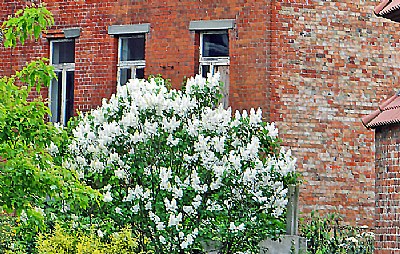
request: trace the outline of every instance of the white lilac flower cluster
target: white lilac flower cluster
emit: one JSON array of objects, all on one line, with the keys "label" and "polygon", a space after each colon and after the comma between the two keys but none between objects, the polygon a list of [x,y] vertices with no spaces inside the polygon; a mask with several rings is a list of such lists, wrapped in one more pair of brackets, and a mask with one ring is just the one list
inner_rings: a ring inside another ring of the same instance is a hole
[{"label": "white lilac flower cluster", "polygon": [[[271,147],[278,142],[278,132],[274,124],[263,123],[261,109],[238,112],[232,117],[231,108],[225,109],[218,102],[218,94],[221,88],[218,74],[205,79],[199,76],[187,80],[184,90],[167,89],[163,79],[155,78],[148,81],[135,79],[123,86],[119,86],[116,95],[109,100],[104,100],[101,107],[82,117],[73,132],[74,138],[69,147],[71,159],[63,164],[78,171],[79,177],[103,193],[103,209],[107,209],[111,217],[116,216],[126,224],[145,225],[141,230],[151,234],[158,248],[182,250],[196,246],[198,236],[212,231],[221,236],[225,234],[240,235],[263,225],[265,218],[282,218],[287,203],[285,181],[295,171],[295,162],[289,150],[281,149],[276,151]],[[134,223],[135,219],[142,223]]]}]

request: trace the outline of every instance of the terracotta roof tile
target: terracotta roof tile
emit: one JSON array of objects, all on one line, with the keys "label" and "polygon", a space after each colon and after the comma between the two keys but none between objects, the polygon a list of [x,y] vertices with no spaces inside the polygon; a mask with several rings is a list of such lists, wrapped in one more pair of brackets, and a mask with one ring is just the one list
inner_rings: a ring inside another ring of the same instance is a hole
[{"label": "terracotta roof tile", "polygon": [[368,115],[362,118],[362,121],[364,125],[368,128],[375,128],[381,126],[389,125],[391,124],[400,123],[400,92],[399,92],[384,102],[380,105],[379,104],[379,109]]},{"label": "terracotta roof tile", "polygon": [[382,0],[380,4],[379,5],[375,7],[374,12],[377,16],[381,16],[385,18],[389,19],[393,21],[399,22],[400,20],[400,0]]}]

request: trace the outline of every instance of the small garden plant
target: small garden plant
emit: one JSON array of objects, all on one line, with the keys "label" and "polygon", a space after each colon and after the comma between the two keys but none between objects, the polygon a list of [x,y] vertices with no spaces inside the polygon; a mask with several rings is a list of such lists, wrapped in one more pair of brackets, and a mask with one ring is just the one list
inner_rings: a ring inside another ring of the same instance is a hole
[{"label": "small garden plant", "polygon": [[331,214],[321,217],[313,212],[308,223],[304,223],[301,229],[301,233],[308,240],[308,253],[313,254],[342,254],[346,253],[355,254],[372,254],[374,251],[374,232],[367,231],[368,227],[358,227],[340,224],[341,219],[338,214]]}]

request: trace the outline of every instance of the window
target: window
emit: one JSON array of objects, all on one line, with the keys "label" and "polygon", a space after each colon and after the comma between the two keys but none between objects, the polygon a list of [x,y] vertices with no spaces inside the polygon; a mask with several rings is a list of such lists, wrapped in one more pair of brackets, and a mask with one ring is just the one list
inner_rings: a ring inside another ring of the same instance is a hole
[{"label": "window", "polygon": [[51,116],[49,121],[58,122],[65,125],[73,115],[74,91],[74,82],[75,60],[75,41],[72,39],[65,39],[63,40],[54,40],[50,41],[50,63],[54,66],[57,79],[52,80],[49,89],[49,93]]},{"label": "window", "polygon": [[229,66],[229,39],[227,31],[209,31],[205,32],[200,32],[200,52],[199,71],[202,76],[206,77],[208,72],[213,74],[224,68],[223,66]]},{"label": "window", "polygon": [[198,65],[199,67],[198,71],[204,78],[209,73],[213,74],[219,71],[220,75],[220,81],[224,83],[223,97],[222,102],[224,107],[228,107],[229,91],[229,74],[230,56],[229,47],[230,49],[229,40],[229,30],[235,27],[235,19],[222,19],[220,20],[205,20],[191,21],[189,25],[189,30],[196,32],[198,34],[196,44],[199,45],[199,61]]},{"label": "window", "polygon": [[145,34],[133,34],[135,35],[123,36],[119,36],[118,71],[118,75],[117,79],[119,85],[125,85],[129,79],[133,78],[137,78],[141,79],[144,78],[145,58]]},{"label": "window", "polygon": [[121,85],[125,85],[129,79],[134,78],[144,78],[145,59],[145,55],[146,35],[150,30],[150,23],[142,23],[144,24],[120,25],[112,25],[108,27],[108,34],[112,35],[118,38],[118,53],[117,80],[117,84]]}]

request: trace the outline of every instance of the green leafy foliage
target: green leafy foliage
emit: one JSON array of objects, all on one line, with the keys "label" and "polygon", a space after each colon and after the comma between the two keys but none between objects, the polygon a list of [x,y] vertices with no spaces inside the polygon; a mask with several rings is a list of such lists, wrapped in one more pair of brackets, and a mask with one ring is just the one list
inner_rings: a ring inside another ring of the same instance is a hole
[{"label": "green leafy foliage", "polygon": [[54,67],[47,64],[49,59],[44,58],[32,61],[25,67],[15,75],[21,82],[28,85],[28,91],[29,93],[34,86],[37,92],[40,92],[42,84],[46,86],[50,84],[51,80],[57,78],[54,72]]},{"label": "green leafy foliage", "polygon": [[[1,156],[0,169],[0,205],[10,212],[15,209],[19,212],[31,204],[39,205],[43,203],[46,197],[58,196],[60,191],[66,188],[78,189],[82,187],[77,181],[75,187],[70,181],[76,181],[76,175],[57,166],[53,162],[53,157],[49,154],[49,149],[62,141],[66,136],[63,130],[46,121],[47,117],[50,113],[47,103],[39,97],[32,100],[28,99],[30,89],[34,84],[38,89],[43,85],[47,84],[55,75],[51,68],[39,60],[31,63],[21,71],[10,77],[4,77],[0,79],[0,152]],[[15,85],[16,79],[27,85],[19,86]],[[70,182],[67,188],[65,182]]]},{"label": "green leafy foliage", "polygon": [[4,38],[4,47],[15,47],[18,40],[23,46],[27,39],[38,39],[43,31],[46,31],[46,29],[54,24],[54,19],[51,13],[42,5],[37,6],[33,3],[32,6],[16,12],[14,16],[10,18],[2,24],[1,28]]},{"label": "green leafy foliage", "polygon": [[3,161],[0,164],[0,193],[1,191],[0,205],[12,209],[24,207],[24,204],[37,201],[38,196],[45,196],[47,189],[45,186],[56,184],[52,177],[53,173],[49,164],[51,160],[49,154],[45,152],[51,141],[56,138],[57,130],[50,124],[45,122],[45,118],[49,111],[44,102],[37,99],[31,101],[27,101],[29,89],[25,86],[19,87],[14,84],[16,76],[10,78],[5,77],[0,80],[0,153]]},{"label": "green leafy foliage", "polygon": [[301,234],[308,239],[308,253],[317,254],[342,254],[346,253],[355,254],[372,254],[374,251],[374,234],[365,230],[369,227],[359,227],[344,225],[340,225],[341,217],[337,214],[329,214],[323,217],[317,215],[313,212],[309,221],[301,226]]},{"label": "green leafy foliage", "polygon": [[[64,129],[57,127],[47,121],[50,111],[46,102],[40,96],[41,87],[46,86],[56,77],[52,67],[47,64],[48,59],[39,59],[31,62],[20,71],[9,77],[0,77],[0,210],[15,214],[19,220],[13,229],[14,247],[13,252],[18,247],[23,252],[32,252],[34,248],[34,240],[38,232],[42,232],[47,229],[53,219],[63,215],[61,207],[73,206],[84,207],[88,204],[90,199],[94,199],[99,195],[90,188],[80,183],[74,170],[65,169],[62,165],[62,159],[52,157],[53,150],[68,137]],[[43,31],[54,22],[52,15],[42,6],[33,6],[17,11],[14,17],[4,22],[1,28],[4,35],[4,47],[15,47],[19,40],[23,45],[26,40],[31,38],[38,39]],[[33,99],[29,97],[34,88],[40,95]]]}]

